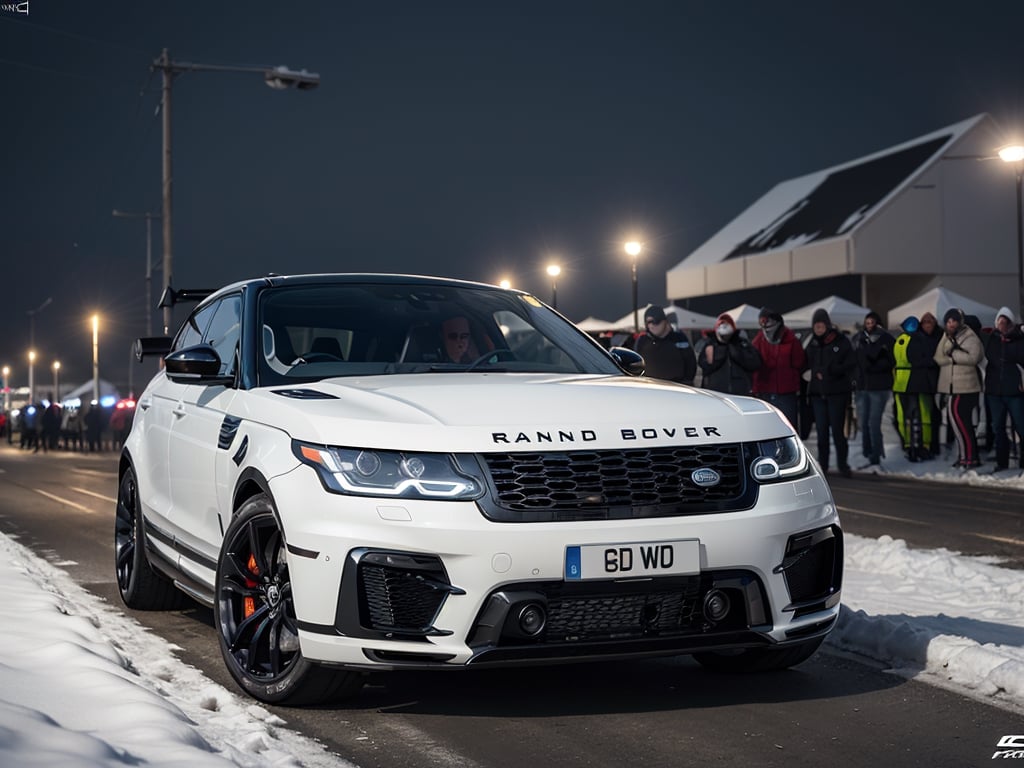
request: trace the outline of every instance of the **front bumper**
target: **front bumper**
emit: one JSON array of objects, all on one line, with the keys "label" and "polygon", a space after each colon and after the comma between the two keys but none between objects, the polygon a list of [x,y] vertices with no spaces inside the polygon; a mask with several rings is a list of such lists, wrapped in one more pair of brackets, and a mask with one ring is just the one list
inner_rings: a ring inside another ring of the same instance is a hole
[{"label": "front bumper", "polygon": [[[802,641],[828,632],[838,615],[843,540],[830,491],[820,476],[762,486],[756,507],[744,511],[670,518],[533,523],[496,523],[485,518],[475,503],[378,499],[326,494],[309,468],[301,467],[270,482],[289,548],[289,566],[303,655],[310,660],[356,667],[423,667],[539,663],[584,659],[677,654],[717,648],[754,647]],[[563,579],[567,546],[667,541],[699,539],[700,574],[637,579],[570,581]],[[730,610],[718,620],[709,620],[705,602],[715,592],[724,593]],[[541,632],[521,614],[532,605],[544,612]]]}]

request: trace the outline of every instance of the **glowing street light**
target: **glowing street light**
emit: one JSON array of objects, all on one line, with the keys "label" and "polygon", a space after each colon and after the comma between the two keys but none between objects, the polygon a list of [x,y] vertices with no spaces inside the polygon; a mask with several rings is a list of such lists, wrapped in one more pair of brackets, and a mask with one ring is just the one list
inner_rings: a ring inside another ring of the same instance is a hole
[{"label": "glowing street light", "polygon": [[511,286],[511,281],[506,278],[502,278],[499,282],[499,286],[504,289],[509,289]]},{"label": "glowing street light", "polygon": [[30,349],[28,354],[29,366],[29,404],[35,404],[34,376],[34,365],[36,358],[36,350]]},{"label": "glowing street light", "polygon": [[[10,370],[10,366],[3,366],[2,370],[3,378],[3,407],[6,414],[10,409],[10,388],[9,384]],[[11,427],[8,423],[8,429]]]},{"label": "glowing street light", "polygon": [[637,261],[643,247],[642,243],[635,241],[629,241],[624,244],[625,252],[632,257],[631,271],[632,283],[632,301],[634,320],[634,329],[635,333],[639,333],[638,303],[638,284]]},{"label": "glowing street light", "polygon": [[[316,88],[320,83],[319,74],[301,70],[294,70],[287,67],[215,65],[173,61],[166,47],[152,65],[152,70],[160,70],[162,74],[162,208],[163,250],[163,268],[164,296],[172,286],[172,180],[171,147],[171,106],[172,84],[174,77],[184,72],[228,72],[261,74],[269,87],[275,90],[294,88],[304,90]],[[173,303],[162,303],[164,334],[170,335],[173,309]]]},{"label": "glowing street light", "polygon": [[52,367],[54,378],[54,385],[53,402],[60,403],[59,376],[59,372],[62,364],[58,361],[53,361]]},{"label": "glowing street light", "polygon": [[1016,212],[1018,271],[1018,319],[1024,316],[1024,221],[1022,221],[1022,206],[1024,202],[1022,198],[1022,172],[1024,172],[1024,146],[1018,145],[1011,145],[1003,148],[998,151],[999,158],[1009,164],[1014,164],[1016,181]]},{"label": "glowing street light", "polygon": [[98,334],[99,318],[98,314],[93,314],[91,318],[92,328],[92,355],[93,377],[93,400],[98,403],[99,401],[99,367],[98,344]]},{"label": "glowing street light", "polygon": [[557,278],[561,272],[561,267],[557,264],[550,264],[546,267],[546,271],[552,280],[552,308],[557,310]]}]

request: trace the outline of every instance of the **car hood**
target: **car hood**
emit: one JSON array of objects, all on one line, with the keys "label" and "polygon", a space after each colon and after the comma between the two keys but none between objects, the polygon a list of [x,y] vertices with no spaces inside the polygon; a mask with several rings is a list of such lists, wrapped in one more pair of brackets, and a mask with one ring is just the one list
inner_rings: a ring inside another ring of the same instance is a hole
[{"label": "car hood", "polygon": [[777,411],[758,399],[725,395],[651,379],[622,376],[579,376],[536,374],[440,373],[329,379],[299,386],[252,390],[234,401],[233,414],[285,430],[293,439],[335,445],[429,451],[505,451],[594,449],[749,441],[789,435],[792,431]]}]

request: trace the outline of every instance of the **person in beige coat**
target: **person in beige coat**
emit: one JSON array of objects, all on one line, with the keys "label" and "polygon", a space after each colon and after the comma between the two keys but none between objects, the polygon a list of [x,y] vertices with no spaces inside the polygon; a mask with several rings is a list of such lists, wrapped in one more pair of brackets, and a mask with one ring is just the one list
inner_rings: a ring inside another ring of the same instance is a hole
[{"label": "person in beige coat", "polygon": [[981,464],[973,415],[979,406],[981,387],[980,365],[984,359],[984,350],[981,340],[965,322],[963,310],[953,307],[944,315],[945,333],[939,341],[933,358],[939,367],[939,380],[938,393],[946,396],[947,420],[954,433],[958,448],[958,461],[952,466],[965,469],[975,468]]}]

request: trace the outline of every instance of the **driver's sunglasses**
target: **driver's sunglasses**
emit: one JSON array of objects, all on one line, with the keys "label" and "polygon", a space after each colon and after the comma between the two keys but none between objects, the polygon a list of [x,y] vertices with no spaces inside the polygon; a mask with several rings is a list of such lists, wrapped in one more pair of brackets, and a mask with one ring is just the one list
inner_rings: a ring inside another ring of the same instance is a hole
[{"label": "driver's sunglasses", "polygon": [[470,333],[463,333],[451,332],[447,334],[447,338],[452,341],[467,341],[470,337]]}]

